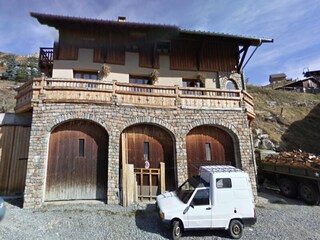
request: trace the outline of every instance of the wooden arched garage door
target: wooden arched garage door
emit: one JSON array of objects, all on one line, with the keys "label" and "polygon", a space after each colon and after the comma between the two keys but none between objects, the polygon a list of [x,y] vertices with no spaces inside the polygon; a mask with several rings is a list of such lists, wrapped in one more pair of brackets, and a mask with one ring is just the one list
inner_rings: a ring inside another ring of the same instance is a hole
[{"label": "wooden arched garage door", "polygon": [[204,165],[215,165],[220,164],[235,165],[235,157],[234,144],[232,139],[230,135],[225,131],[217,127],[204,125],[205,126],[200,126],[193,129],[188,133],[186,141],[187,145],[188,176],[199,175],[199,166]]},{"label": "wooden arched garage door", "polygon": [[[135,168],[145,168],[145,159],[150,163],[150,168],[160,168],[160,162],[165,163],[165,178],[166,190],[171,190],[175,188],[175,176],[174,153],[174,146],[172,138],[168,132],[161,128],[153,125],[141,124],[129,127],[125,130],[123,135],[126,136],[127,146],[127,164],[133,164]],[[159,185],[157,178],[153,178],[153,185]],[[148,181],[146,178],[146,182]]]},{"label": "wooden arched garage door", "polygon": [[53,130],[50,137],[46,184],[46,194],[45,198],[47,201],[58,200],[85,199],[106,199],[107,168],[108,136],[107,132],[100,126],[92,122],[88,121],[77,120],[64,123]]}]

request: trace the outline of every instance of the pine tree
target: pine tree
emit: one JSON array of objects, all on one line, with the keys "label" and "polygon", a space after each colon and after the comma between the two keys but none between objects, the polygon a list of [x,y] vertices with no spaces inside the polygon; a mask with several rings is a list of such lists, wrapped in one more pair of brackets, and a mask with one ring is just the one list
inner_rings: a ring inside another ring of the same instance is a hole
[{"label": "pine tree", "polygon": [[5,73],[3,73],[2,78],[3,79],[10,80],[14,80],[16,79],[17,69],[18,71],[18,66],[16,61],[16,57],[14,55],[10,55],[9,59],[8,60],[7,69]]},{"label": "pine tree", "polygon": [[16,75],[16,76],[15,80],[19,82],[23,82],[28,80],[30,79],[30,75],[27,64],[26,63],[22,63],[18,68]]}]

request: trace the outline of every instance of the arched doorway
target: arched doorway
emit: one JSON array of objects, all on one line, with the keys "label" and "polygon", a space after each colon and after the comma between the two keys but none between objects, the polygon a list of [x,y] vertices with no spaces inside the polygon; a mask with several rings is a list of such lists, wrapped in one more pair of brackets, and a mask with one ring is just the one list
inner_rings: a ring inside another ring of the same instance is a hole
[{"label": "arched doorway", "polygon": [[107,187],[108,134],[101,126],[91,121],[79,120],[72,120],[64,123],[55,128],[51,133],[49,143],[49,150],[46,183],[46,192],[45,201],[63,200],[94,199],[105,200]]},{"label": "arched doorway", "polygon": [[[170,134],[166,131],[158,126],[146,124],[138,124],[127,128],[122,132],[121,139],[122,142],[121,147],[122,169],[124,164],[129,164],[133,165],[134,169],[146,169],[146,161],[147,163],[147,168],[160,169],[160,163],[165,163],[165,186],[166,190],[173,190],[175,187],[175,171],[174,148],[173,140]],[[159,186],[160,184],[158,176],[153,176],[151,181],[154,189],[152,193],[156,194],[160,192]],[[145,175],[142,181],[140,177],[136,175],[136,179],[139,189],[150,182],[150,180]]]},{"label": "arched doorway", "polygon": [[203,125],[198,127],[193,128],[187,135],[186,141],[187,147],[188,176],[199,175],[199,167],[203,165],[231,165],[235,166],[235,157],[234,144],[232,139],[230,135],[224,130],[214,126]]}]

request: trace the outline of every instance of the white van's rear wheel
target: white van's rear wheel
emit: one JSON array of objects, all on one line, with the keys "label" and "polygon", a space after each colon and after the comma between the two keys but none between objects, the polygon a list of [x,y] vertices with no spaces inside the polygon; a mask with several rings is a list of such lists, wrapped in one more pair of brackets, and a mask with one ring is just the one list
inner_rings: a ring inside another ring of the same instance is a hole
[{"label": "white van's rear wheel", "polygon": [[183,230],[182,227],[182,223],[181,225],[180,221],[176,220],[177,221],[173,221],[171,226],[172,238],[173,239],[175,240],[180,238],[182,235]]},{"label": "white van's rear wheel", "polygon": [[243,231],[243,227],[242,223],[238,220],[232,220],[229,225],[229,229],[228,230],[231,237],[231,238],[236,239],[237,239],[241,238]]}]

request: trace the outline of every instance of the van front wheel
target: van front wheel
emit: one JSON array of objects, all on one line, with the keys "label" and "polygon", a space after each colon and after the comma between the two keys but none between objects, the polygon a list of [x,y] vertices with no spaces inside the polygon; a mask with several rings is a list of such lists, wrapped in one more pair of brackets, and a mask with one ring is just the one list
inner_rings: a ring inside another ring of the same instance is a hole
[{"label": "van front wheel", "polygon": [[229,225],[229,230],[228,228],[229,234],[233,239],[237,239],[241,238],[243,231],[243,227],[242,223],[238,220],[232,220]]},{"label": "van front wheel", "polygon": [[182,235],[183,230],[180,221],[176,220],[177,221],[173,221],[171,226],[172,238],[173,239],[175,240],[180,238]]}]

